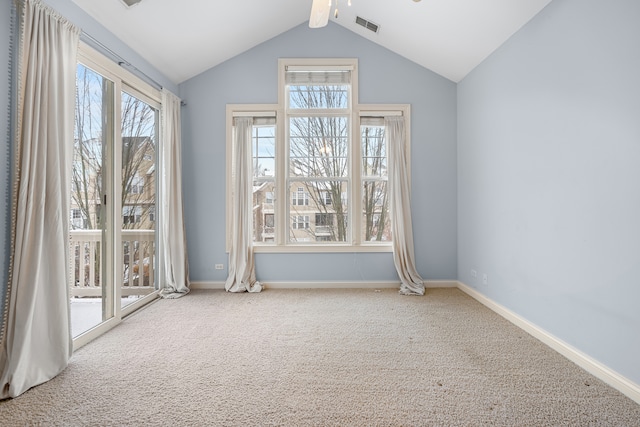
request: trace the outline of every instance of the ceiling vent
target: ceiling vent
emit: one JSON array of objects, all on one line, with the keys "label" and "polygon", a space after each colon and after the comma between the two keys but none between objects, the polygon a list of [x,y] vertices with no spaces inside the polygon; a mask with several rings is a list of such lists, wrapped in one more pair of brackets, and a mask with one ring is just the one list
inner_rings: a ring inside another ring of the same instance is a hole
[{"label": "ceiling vent", "polygon": [[142,1],[143,0],[121,0],[127,7],[131,7],[134,6]]},{"label": "ceiling vent", "polygon": [[360,25],[369,30],[375,33],[378,33],[379,29],[379,25],[358,16],[356,16],[356,24]]}]

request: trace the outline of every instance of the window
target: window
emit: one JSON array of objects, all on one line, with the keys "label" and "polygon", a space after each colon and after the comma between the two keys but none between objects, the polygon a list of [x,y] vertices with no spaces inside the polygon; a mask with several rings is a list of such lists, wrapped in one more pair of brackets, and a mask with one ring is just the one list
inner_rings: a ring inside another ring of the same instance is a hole
[{"label": "window", "polygon": [[87,221],[86,220],[82,211],[83,210],[78,208],[74,208],[72,209],[71,210],[71,221],[70,225],[72,230],[79,229],[84,229],[86,226]]},{"label": "window", "polygon": [[265,213],[264,216],[264,225],[262,231],[262,241],[265,242],[273,243],[275,238],[274,234],[275,226],[275,217],[273,213]]},{"label": "window", "polygon": [[[305,230],[309,229],[309,215],[299,215],[295,216],[295,214],[292,218],[292,228],[295,230]],[[293,239],[297,238],[298,237],[294,235]],[[301,236],[304,237],[306,236]]]},{"label": "window", "polygon": [[[142,212],[142,207],[138,206],[123,206],[122,210],[123,214],[123,224],[126,228],[126,226],[136,224],[141,222]],[[130,228],[132,227],[127,227]]]},{"label": "window", "polygon": [[315,218],[315,224],[318,229],[318,227],[327,226],[332,226],[334,223],[334,214],[321,213],[317,213]]},{"label": "window", "polygon": [[380,118],[361,118],[360,132],[362,165],[361,169],[362,218],[361,237],[363,241],[387,241],[391,240],[388,194],[387,189],[387,151],[385,137],[384,120]]},{"label": "window", "polygon": [[[358,105],[357,59],[280,59],[279,64],[279,103],[270,105],[227,105],[228,166],[232,164],[234,117],[253,116],[252,144],[254,165],[254,190],[253,217],[255,250],[276,251],[287,251],[287,246],[296,246],[296,250],[316,251],[354,251],[354,246],[363,251],[392,251],[389,203],[387,191],[388,167],[384,117],[391,115],[403,115],[409,121],[409,105]],[[233,196],[228,186],[228,207]],[[233,171],[228,167],[231,183]]]},{"label": "window", "polygon": [[135,175],[131,177],[130,185],[130,189],[129,193],[132,194],[142,194],[144,190],[144,180],[143,176]]},{"label": "window", "polygon": [[332,199],[331,192],[329,191],[325,191],[320,194],[320,200],[321,204],[326,205],[331,205],[332,203]]},{"label": "window", "polygon": [[[348,242],[350,234],[348,217],[350,206],[349,200],[344,200],[341,195],[347,192],[352,174],[350,162],[352,155],[352,144],[350,139],[352,116],[352,76],[356,64],[349,64],[327,67],[308,64],[310,66],[286,65],[280,70],[284,75],[284,81],[285,117],[288,152],[288,171],[286,175],[287,185],[291,188],[297,187],[297,194],[308,194],[304,202],[307,207],[311,198],[312,209],[321,211],[325,218],[336,216],[339,220],[333,225],[326,224],[322,239],[313,238],[314,242]],[[293,213],[297,212],[300,200],[294,198],[289,210]],[[297,241],[295,233],[289,233],[289,242]],[[335,203],[325,203],[334,200],[341,202]]]},{"label": "window", "polygon": [[269,204],[273,204],[274,198],[274,193],[272,192],[265,192],[265,203]]},{"label": "window", "polygon": [[265,227],[268,228],[273,228],[274,226],[274,214],[265,214]]},{"label": "window", "polygon": [[296,191],[292,193],[292,205],[297,206],[295,205],[302,206],[308,206],[309,204],[309,195],[308,193],[304,191],[304,187],[298,187]]}]

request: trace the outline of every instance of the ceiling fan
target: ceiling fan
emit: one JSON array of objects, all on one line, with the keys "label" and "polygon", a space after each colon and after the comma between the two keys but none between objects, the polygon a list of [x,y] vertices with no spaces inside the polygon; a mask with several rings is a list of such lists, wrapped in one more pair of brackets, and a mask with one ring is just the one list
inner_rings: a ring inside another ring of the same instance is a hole
[{"label": "ceiling fan", "polygon": [[[334,0],[313,0],[309,22],[309,28],[319,28],[324,27],[327,25],[332,4],[334,3]],[[337,4],[338,0],[335,0],[335,4],[334,17],[337,18],[338,16],[338,9]],[[351,0],[348,0],[348,5],[351,6]]]}]

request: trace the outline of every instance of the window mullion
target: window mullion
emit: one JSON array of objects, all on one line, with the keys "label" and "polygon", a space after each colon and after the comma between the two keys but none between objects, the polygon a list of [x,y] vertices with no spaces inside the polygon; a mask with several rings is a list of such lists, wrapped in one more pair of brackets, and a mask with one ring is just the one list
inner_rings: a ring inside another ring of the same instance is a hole
[{"label": "window mullion", "polygon": [[276,193],[274,203],[275,210],[276,236],[275,242],[277,246],[286,245],[289,226],[289,205],[288,200],[289,196],[288,191],[288,183],[289,167],[288,163],[289,137],[289,124],[284,122],[284,114],[277,113],[277,126],[276,130],[277,134],[276,147]]},{"label": "window mullion", "polygon": [[350,211],[352,216],[351,221],[352,226],[351,231],[352,241],[354,245],[361,245],[361,235],[360,231],[362,228],[362,198],[361,191],[362,187],[361,154],[360,127],[360,121],[359,116],[357,120],[352,116],[350,121],[351,125],[351,148],[350,152],[351,156],[351,182],[350,193],[352,198],[351,202],[353,207]]}]

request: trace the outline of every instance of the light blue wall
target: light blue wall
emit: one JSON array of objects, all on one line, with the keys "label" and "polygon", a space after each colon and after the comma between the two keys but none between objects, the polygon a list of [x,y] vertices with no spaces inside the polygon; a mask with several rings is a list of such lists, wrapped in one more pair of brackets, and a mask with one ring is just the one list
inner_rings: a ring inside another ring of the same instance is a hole
[{"label": "light blue wall", "polygon": [[[420,274],[426,279],[453,279],[456,272],[456,85],[449,81],[335,24],[322,29],[311,30],[303,24],[181,84],[180,95],[188,104],[183,110],[183,152],[186,225],[191,279],[195,281],[223,281],[227,272],[213,270],[214,263],[228,263],[225,248],[225,105],[231,103],[277,103],[277,60],[282,57],[354,57],[359,59],[360,103],[409,103],[412,108],[412,148],[413,218],[417,264]],[[397,280],[391,254],[258,254],[255,259],[258,278],[265,281],[310,281]]]},{"label": "light blue wall", "polygon": [[[458,84],[458,275],[459,279],[640,385],[640,154],[640,3],[636,0],[555,0],[494,54]],[[481,273],[488,273],[488,286],[481,284]],[[478,279],[471,278],[470,269],[478,270]]]}]

